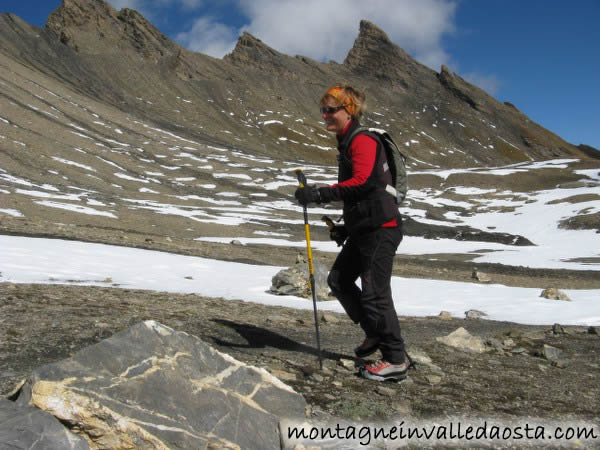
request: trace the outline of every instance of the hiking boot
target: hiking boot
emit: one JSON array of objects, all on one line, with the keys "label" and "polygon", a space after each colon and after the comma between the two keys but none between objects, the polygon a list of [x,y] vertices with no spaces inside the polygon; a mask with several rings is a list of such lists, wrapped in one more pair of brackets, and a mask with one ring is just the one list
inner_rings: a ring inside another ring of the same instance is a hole
[{"label": "hiking boot", "polygon": [[360,345],[353,350],[358,358],[364,358],[374,353],[379,349],[380,339],[379,337],[366,337],[361,345]]},{"label": "hiking boot", "polygon": [[360,369],[360,375],[365,378],[377,381],[399,381],[404,379],[410,366],[410,362],[407,360],[400,364],[396,364],[383,360],[381,360],[367,365]]}]

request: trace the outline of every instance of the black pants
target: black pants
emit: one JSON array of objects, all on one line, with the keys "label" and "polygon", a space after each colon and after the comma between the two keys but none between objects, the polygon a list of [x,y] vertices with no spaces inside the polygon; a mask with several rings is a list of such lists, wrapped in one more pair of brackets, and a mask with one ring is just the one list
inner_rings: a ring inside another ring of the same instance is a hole
[{"label": "black pants", "polygon": [[[380,349],[386,361],[398,364],[404,362],[404,345],[397,316],[393,302],[391,288],[391,278],[394,256],[403,236],[401,227],[381,228],[356,235],[351,235],[338,256],[330,272],[328,279],[329,286],[344,308],[350,318],[361,326],[367,337],[380,337]],[[356,285],[356,281],[360,276],[361,288]]]}]

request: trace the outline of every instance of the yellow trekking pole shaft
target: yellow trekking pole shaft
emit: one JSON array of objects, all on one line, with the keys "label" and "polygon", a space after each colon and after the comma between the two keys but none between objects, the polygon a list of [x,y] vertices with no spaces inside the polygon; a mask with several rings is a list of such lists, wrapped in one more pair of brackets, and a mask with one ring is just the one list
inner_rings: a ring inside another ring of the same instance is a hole
[{"label": "yellow trekking pole shaft", "polygon": [[[312,295],[317,344],[319,365],[320,369],[323,369],[323,364],[321,352],[320,337],[318,321],[316,289],[314,273],[314,268],[312,256],[312,252],[310,238],[310,231],[308,217],[307,206],[303,204],[304,223],[307,248],[307,253],[309,269],[309,278]],[[305,175],[302,173],[301,169],[296,169],[296,173],[300,188],[304,188],[307,184]]]}]

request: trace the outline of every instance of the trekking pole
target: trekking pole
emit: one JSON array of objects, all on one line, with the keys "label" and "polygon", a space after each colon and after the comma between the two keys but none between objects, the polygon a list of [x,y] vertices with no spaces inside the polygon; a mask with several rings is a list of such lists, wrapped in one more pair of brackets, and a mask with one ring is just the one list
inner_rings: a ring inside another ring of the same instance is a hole
[{"label": "trekking pole", "polygon": [[[310,232],[308,220],[307,206],[303,205],[304,220],[308,262],[309,268],[309,277],[311,290],[312,294],[317,343],[319,366],[322,371],[323,367],[323,363],[321,353],[320,339],[317,310],[316,289],[315,283],[314,270],[310,240]],[[307,185],[306,176],[302,173],[301,169],[296,169],[296,173],[300,189]]]}]

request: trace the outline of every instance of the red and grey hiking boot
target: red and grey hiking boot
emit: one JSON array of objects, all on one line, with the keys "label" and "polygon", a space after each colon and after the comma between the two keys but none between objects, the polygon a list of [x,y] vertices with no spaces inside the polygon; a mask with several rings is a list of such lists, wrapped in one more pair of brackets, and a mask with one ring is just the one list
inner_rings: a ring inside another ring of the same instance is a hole
[{"label": "red and grey hiking boot", "polygon": [[408,360],[400,364],[394,364],[384,360],[380,360],[370,364],[368,364],[360,369],[360,375],[365,378],[377,381],[399,381],[404,379],[411,364]]},{"label": "red and grey hiking boot", "polygon": [[380,339],[379,337],[366,337],[362,344],[355,348],[354,351],[358,358],[364,358],[374,353],[379,349]]}]

